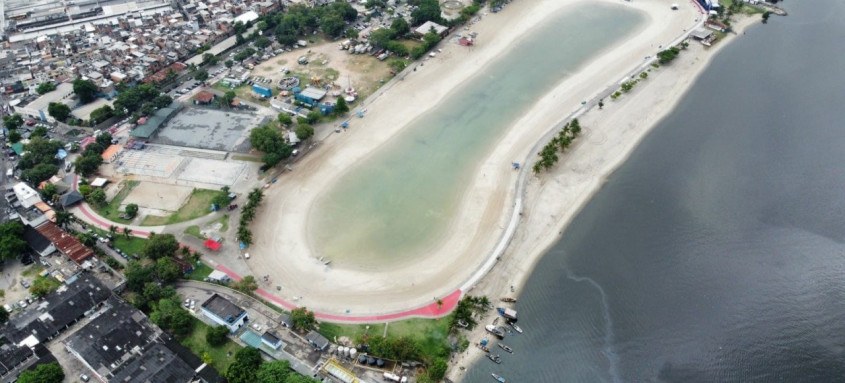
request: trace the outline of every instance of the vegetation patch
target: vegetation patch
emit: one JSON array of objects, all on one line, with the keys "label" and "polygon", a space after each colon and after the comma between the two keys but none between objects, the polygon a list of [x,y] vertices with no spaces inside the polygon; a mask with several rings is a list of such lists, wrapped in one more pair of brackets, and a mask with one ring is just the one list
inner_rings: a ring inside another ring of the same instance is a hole
[{"label": "vegetation patch", "polygon": [[168,225],[187,221],[201,217],[210,213],[210,207],[212,202],[219,193],[219,191],[204,189],[194,189],[188,201],[178,210],[172,214],[164,217],[160,216],[149,215],[142,220],[142,225],[149,226]]},{"label": "vegetation patch", "polygon": [[187,275],[187,278],[191,280],[204,281],[213,270],[214,269],[206,264],[201,262],[197,262],[194,266],[194,270]]},{"label": "vegetation patch", "polygon": [[184,233],[190,235],[199,239],[205,239],[205,238],[201,233],[200,227],[197,225],[193,225],[191,226],[190,226],[184,230]]},{"label": "vegetation patch", "polygon": [[195,354],[214,367],[221,374],[225,372],[233,361],[232,357],[241,347],[234,342],[228,339],[221,346],[212,346],[207,343],[206,338],[208,332],[212,330],[212,327],[197,319],[193,318],[194,323],[192,332],[181,340],[181,344],[189,349]]},{"label": "vegetation patch", "polygon": [[147,239],[136,237],[127,237],[124,235],[113,238],[112,243],[115,248],[120,250],[124,253],[128,255],[137,256],[141,255],[145,246]]},{"label": "vegetation patch", "polygon": [[[121,189],[106,205],[101,205],[91,204],[92,208],[101,216],[111,221],[119,223],[127,224],[131,222],[131,219],[123,219],[124,214],[119,209],[123,202],[123,201],[140,182],[138,181],[129,180],[121,183]],[[82,186],[80,186],[80,190],[83,190]]]}]

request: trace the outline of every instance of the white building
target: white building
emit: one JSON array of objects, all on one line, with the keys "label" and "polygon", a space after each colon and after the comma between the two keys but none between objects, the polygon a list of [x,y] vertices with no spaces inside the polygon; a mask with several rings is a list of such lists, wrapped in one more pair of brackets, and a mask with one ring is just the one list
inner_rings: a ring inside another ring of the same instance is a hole
[{"label": "white building", "polygon": [[22,207],[27,209],[42,201],[40,197],[39,193],[26,184],[22,182],[13,185],[13,190],[16,196]]},{"label": "white building", "polygon": [[248,319],[246,311],[223,297],[215,293],[201,305],[201,310],[204,315],[215,323],[225,326],[232,332],[237,331]]}]

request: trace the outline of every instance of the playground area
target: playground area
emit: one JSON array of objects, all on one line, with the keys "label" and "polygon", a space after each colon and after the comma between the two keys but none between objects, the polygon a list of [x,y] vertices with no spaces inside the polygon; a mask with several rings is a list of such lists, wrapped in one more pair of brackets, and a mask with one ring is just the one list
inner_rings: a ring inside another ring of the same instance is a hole
[{"label": "playground area", "polygon": [[208,108],[198,108],[186,107],[174,116],[163,126],[159,129],[152,141],[159,144],[225,151],[236,151],[245,152],[249,150],[248,139],[249,131],[253,128],[260,125],[264,117],[252,113],[226,110],[226,111]]},{"label": "playground area", "polygon": [[170,185],[152,182],[141,182],[131,190],[130,194],[124,199],[123,203],[126,204],[134,203],[141,207],[148,209],[152,209],[169,212],[174,212],[178,210],[182,207],[192,193],[193,188],[186,186]]}]

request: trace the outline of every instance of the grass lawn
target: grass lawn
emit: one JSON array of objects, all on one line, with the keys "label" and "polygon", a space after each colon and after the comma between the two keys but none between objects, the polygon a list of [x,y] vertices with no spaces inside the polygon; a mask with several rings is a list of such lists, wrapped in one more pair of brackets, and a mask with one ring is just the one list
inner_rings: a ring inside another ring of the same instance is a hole
[{"label": "grass lawn", "polygon": [[127,220],[120,217],[122,213],[119,209],[124,199],[128,196],[132,189],[140,183],[139,181],[123,181],[121,189],[106,206],[99,207],[91,205],[94,210],[100,215],[112,221],[126,224],[131,222],[131,220]]},{"label": "grass lawn", "polygon": [[136,254],[140,256],[147,240],[143,238],[134,237],[126,238],[123,234],[119,234],[114,237],[113,242],[114,247],[124,252],[125,254],[132,255]]},{"label": "grass lawn", "polygon": [[423,355],[441,355],[444,349],[449,349],[448,333],[451,316],[438,319],[412,319],[394,322],[387,324],[343,324],[321,323],[319,332],[332,341],[337,337],[346,336],[355,341],[366,334],[380,336],[384,334],[385,326],[387,326],[387,338],[394,338],[408,336],[418,340]]},{"label": "grass lawn", "polygon": [[[252,87],[249,85],[243,85],[233,88],[228,87],[230,86],[224,85],[221,81],[216,83],[212,87],[215,89],[223,92],[234,91],[237,97],[244,100],[260,104],[266,106],[270,105],[268,100],[257,97],[255,93],[252,91]],[[266,85],[273,85],[271,84],[260,84],[260,85],[269,87],[274,93],[274,95],[278,93],[278,91],[272,87]]]},{"label": "grass lawn", "polygon": [[[233,341],[229,340],[221,346],[217,347],[212,347],[207,344],[205,337],[207,332],[211,327],[197,319],[194,319],[195,323],[193,332],[187,337],[181,340],[181,344],[189,349],[195,354],[201,358],[207,353],[212,359],[211,365],[221,374],[225,374],[228,367],[234,359],[233,356],[241,347]],[[230,352],[232,356],[228,356]]]},{"label": "grass lawn", "polygon": [[168,216],[157,216],[149,215],[144,218],[142,225],[147,226],[153,226],[173,224],[198,218],[211,213],[210,208],[211,203],[214,198],[221,191],[204,189],[194,189],[189,199],[179,210]]},{"label": "grass lawn", "polygon": [[229,215],[227,214],[223,215],[220,219],[215,222],[217,222],[221,223],[221,225],[220,232],[224,232],[228,231],[229,225]]},{"label": "grass lawn", "polygon": [[27,277],[32,277],[37,275],[42,271],[44,270],[44,267],[39,264],[35,264],[33,265],[28,267],[21,272],[21,275]]},{"label": "grass lawn", "polygon": [[195,265],[194,270],[188,275],[188,279],[199,281],[203,281],[213,270],[212,268],[204,263],[199,263],[199,265]]},{"label": "grass lawn", "polygon": [[261,157],[248,155],[231,155],[231,158],[235,160],[242,161],[254,162],[263,163],[263,161]]},{"label": "grass lawn", "polygon": [[200,227],[197,225],[192,225],[194,226],[190,226],[184,230],[184,233],[195,237],[199,239],[205,239],[200,232]]}]

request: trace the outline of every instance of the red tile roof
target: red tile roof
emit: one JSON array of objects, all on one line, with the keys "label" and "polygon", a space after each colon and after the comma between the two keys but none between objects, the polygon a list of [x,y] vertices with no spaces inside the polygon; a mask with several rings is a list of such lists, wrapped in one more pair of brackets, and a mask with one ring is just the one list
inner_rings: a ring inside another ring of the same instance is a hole
[{"label": "red tile roof", "polygon": [[48,221],[35,229],[53,243],[57,249],[78,264],[89,258],[93,255],[93,250],[85,246],[74,236],[66,232],[54,223]]},{"label": "red tile roof", "polygon": [[213,93],[206,91],[201,91],[196,94],[195,99],[196,100],[201,103],[209,103],[213,100],[215,96]]}]

